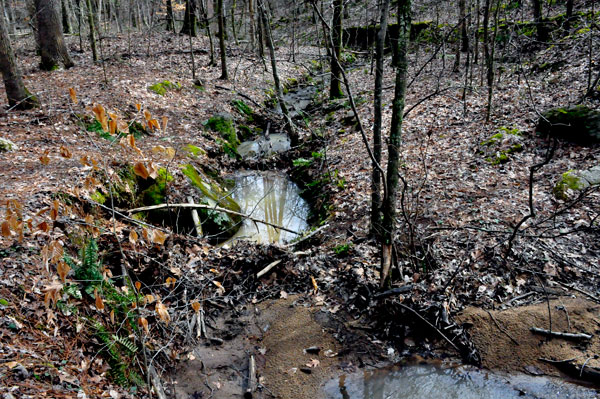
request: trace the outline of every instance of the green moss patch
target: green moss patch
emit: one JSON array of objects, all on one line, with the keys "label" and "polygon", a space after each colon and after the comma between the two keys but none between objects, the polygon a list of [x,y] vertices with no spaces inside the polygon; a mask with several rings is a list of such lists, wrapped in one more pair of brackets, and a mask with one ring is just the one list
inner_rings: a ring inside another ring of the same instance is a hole
[{"label": "green moss patch", "polygon": [[222,139],[217,140],[221,145],[224,152],[233,158],[238,158],[237,148],[241,141],[238,138],[233,120],[230,115],[223,114],[219,114],[212,117],[207,121],[206,126],[213,131],[220,133]]},{"label": "green moss patch", "polygon": [[148,87],[148,91],[149,90],[157,94],[162,96],[166,94],[167,91],[172,90],[180,90],[182,87],[180,83],[178,82],[173,83],[167,80],[164,80],[164,81],[156,83]]}]

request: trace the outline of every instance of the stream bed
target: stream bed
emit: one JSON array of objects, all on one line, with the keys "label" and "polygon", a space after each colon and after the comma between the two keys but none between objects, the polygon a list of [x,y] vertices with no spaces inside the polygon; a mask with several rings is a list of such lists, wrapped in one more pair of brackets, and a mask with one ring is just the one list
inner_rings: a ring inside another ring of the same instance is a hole
[{"label": "stream bed", "polygon": [[[253,172],[240,173],[234,176],[235,186],[232,192],[232,198],[241,206],[241,212],[254,218],[268,222],[301,233],[309,227],[307,220],[310,208],[306,201],[300,197],[300,189],[284,173],[270,172]],[[240,239],[250,240],[259,243],[285,243],[296,238],[298,234],[283,230],[261,223],[257,223],[245,218],[243,224],[235,235],[223,245],[230,246]]]},{"label": "stream bed", "polygon": [[324,387],[325,399],[419,399],[423,398],[468,399],[505,399],[514,398],[565,399],[569,398],[578,399],[600,398],[596,390],[564,382],[554,378],[539,376],[498,374],[465,366],[455,367],[439,367],[432,365],[413,365],[388,369],[371,370],[342,375],[338,378],[327,382]]}]

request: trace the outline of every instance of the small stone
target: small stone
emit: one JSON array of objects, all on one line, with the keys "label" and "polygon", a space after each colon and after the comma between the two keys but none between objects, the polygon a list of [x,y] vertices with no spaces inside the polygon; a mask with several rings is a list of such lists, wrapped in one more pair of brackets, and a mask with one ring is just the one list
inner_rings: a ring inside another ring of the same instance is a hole
[{"label": "small stone", "polygon": [[21,380],[25,380],[29,378],[30,374],[29,372],[23,365],[19,364],[13,368],[13,373],[15,373]]}]

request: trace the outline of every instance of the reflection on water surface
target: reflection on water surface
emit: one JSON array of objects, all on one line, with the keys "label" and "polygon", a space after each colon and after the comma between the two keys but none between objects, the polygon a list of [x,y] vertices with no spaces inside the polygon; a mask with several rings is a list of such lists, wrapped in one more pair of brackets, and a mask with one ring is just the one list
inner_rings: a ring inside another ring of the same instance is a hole
[{"label": "reflection on water surface", "polygon": [[[300,196],[300,189],[286,175],[270,172],[258,173],[254,172],[250,174],[241,174],[234,178],[235,184],[232,197],[239,203],[242,212],[257,219],[266,221],[300,233],[308,228],[307,220],[309,213],[309,206]],[[238,231],[225,245],[230,245],[237,240],[244,239],[250,240],[260,243],[283,243],[297,238],[296,234],[278,229],[261,223],[256,223],[246,219]]]},{"label": "reflection on water surface", "polygon": [[382,370],[370,370],[342,376],[327,383],[325,389],[325,399],[426,399],[430,398],[451,399],[507,399],[511,398],[542,399],[588,399],[600,397],[596,391],[550,378],[521,375],[506,376],[462,366],[453,368],[438,368],[429,364]]}]

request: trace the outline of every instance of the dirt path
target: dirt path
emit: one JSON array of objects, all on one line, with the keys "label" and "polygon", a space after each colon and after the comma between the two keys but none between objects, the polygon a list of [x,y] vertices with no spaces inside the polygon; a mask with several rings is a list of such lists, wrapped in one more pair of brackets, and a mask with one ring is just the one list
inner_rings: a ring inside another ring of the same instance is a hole
[{"label": "dirt path", "polygon": [[[340,347],[332,335],[315,318],[316,313],[321,312],[320,307],[313,306],[310,301],[298,296],[291,296],[285,299],[267,301],[256,306],[247,306],[238,316],[219,320],[209,333],[224,339],[224,345],[199,345],[188,355],[189,361],[182,364],[175,376],[177,397],[191,398],[212,393],[214,399],[238,397],[246,390],[249,354],[254,354],[256,358],[258,381],[265,388],[254,397],[265,397],[305,399],[320,397],[321,385],[339,371],[340,360],[337,356]],[[319,347],[318,353],[308,351],[304,349]]]}]

